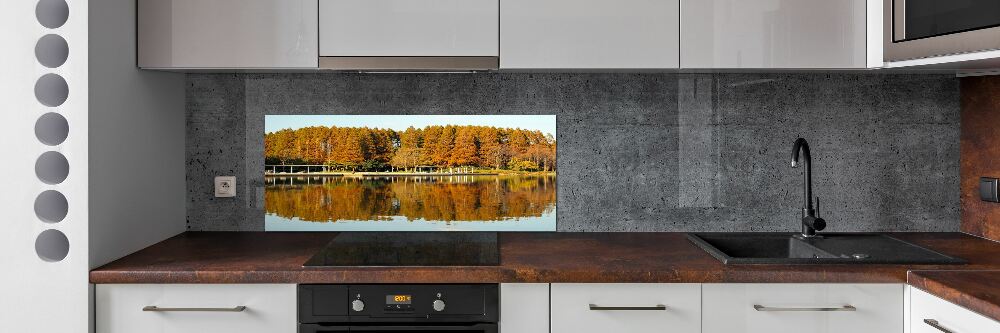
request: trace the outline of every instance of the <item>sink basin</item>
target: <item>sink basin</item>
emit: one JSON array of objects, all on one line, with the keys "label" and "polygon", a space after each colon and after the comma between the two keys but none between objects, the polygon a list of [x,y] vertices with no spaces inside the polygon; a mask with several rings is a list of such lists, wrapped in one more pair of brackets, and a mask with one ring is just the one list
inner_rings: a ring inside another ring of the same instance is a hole
[{"label": "sink basin", "polygon": [[802,238],[793,233],[688,233],[688,239],[725,264],[957,264],[965,264],[964,260],[936,252],[883,234],[864,234],[842,233],[825,234],[816,238]]}]

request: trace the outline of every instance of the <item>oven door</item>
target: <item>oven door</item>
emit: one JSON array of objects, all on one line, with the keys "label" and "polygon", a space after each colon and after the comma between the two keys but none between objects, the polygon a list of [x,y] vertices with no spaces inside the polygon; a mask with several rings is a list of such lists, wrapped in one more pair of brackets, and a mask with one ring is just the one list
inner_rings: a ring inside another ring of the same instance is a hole
[{"label": "oven door", "polygon": [[883,0],[885,61],[898,61],[957,54],[1000,49],[1000,1],[994,0]]},{"label": "oven door", "polygon": [[479,323],[481,324],[457,325],[375,325],[328,326],[313,324],[300,324],[298,333],[352,332],[373,333],[410,332],[433,333],[439,332],[450,333],[498,333],[497,324]]}]

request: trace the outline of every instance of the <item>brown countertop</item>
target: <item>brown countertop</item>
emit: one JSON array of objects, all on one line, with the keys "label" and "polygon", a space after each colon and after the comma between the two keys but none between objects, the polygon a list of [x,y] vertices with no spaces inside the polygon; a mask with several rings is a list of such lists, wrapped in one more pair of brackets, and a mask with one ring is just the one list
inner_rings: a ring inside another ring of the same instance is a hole
[{"label": "brown countertop", "polygon": [[908,273],[907,281],[911,285],[943,299],[979,313],[1000,322],[1000,270],[966,271],[942,270],[940,271],[912,271]]},{"label": "brown countertop", "polygon": [[779,265],[726,266],[688,241],[683,233],[501,233],[500,238],[501,265],[485,267],[301,267],[303,263],[331,240],[335,233],[186,232],[94,270],[90,274],[90,281],[97,284],[110,283],[487,283],[510,282],[672,282],[676,283],[765,282],[796,283],[827,282],[854,283],[905,283],[908,270],[1000,270],[1000,243],[959,233],[896,233],[892,236],[950,255],[966,259],[969,265]]}]

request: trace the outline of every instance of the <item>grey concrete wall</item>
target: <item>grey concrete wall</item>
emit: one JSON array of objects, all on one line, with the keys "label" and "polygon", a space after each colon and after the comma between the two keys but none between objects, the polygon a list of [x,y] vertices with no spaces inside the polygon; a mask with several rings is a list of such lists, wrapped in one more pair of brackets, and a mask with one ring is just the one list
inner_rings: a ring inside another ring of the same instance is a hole
[{"label": "grey concrete wall", "polygon": [[[800,169],[790,169],[791,143],[799,136],[809,139],[813,151],[815,194],[820,196],[829,231],[957,231],[959,227],[959,90],[957,78],[939,75],[823,74],[265,74],[189,75],[187,79],[187,151],[188,225],[190,230],[263,230],[263,123],[265,114],[558,114],[559,169],[558,222],[559,231],[797,231],[802,198]],[[236,199],[213,199],[212,178],[217,175],[239,176]]]}]

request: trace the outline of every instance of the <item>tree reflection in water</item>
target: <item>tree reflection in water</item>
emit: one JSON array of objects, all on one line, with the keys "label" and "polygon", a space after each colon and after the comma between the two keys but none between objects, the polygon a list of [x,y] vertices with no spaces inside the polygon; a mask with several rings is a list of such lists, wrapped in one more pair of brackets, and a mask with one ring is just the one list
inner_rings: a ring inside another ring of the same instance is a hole
[{"label": "tree reflection in water", "polygon": [[267,177],[265,191],[265,209],[268,214],[288,219],[296,218],[309,222],[354,221],[387,221],[400,216],[411,221],[415,220],[455,222],[470,221],[507,221],[527,217],[537,217],[554,212],[556,208],[556,187],[555,176],[378,176],[368,177]]}]

